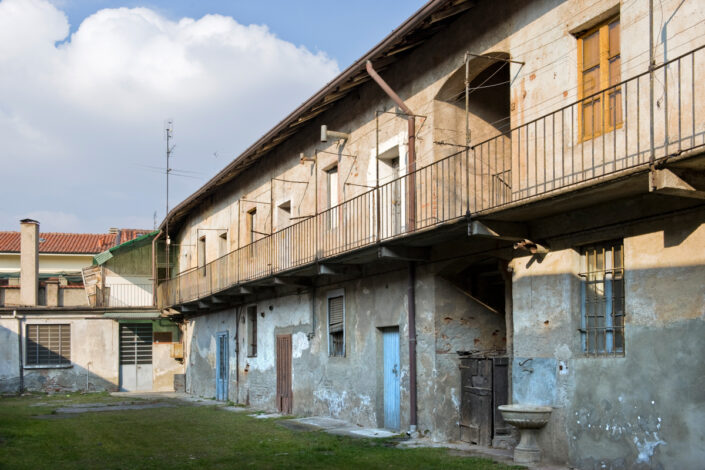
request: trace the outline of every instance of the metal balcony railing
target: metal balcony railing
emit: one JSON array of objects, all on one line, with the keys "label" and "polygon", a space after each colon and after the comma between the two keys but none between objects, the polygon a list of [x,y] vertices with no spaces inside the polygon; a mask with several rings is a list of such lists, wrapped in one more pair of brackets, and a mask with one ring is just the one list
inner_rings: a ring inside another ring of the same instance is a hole
[{"label": "metal balcony railing", "polygon": [[240,284],[268,277],[385,241],[458,220],[468,214],[486,213],[584,184],[592,184],[611,175],[648,166],[661,159],[705,146],[705,87],[695,81],[705,75],[705,45],[643,73],[462,151],[415,170],[302,221],[238,249],[204,266],[184,273],[159,285],[158,300],[161,307],[176,305],[203,298]]}]

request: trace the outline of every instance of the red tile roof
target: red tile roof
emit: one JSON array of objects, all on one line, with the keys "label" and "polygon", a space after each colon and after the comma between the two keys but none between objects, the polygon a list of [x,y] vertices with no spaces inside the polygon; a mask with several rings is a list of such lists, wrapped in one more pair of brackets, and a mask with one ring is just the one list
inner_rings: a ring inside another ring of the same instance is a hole
[{"label": "red tile roof", "polygon": [[[39,253],[91,254],[98,254],[118,244],[118,238],[116,233],[96,234],[54,233],[40,233]],[[20,232],[6,232],[0,231],[0,252],[20,253]],[[142,235],[151,232],[150,230],[132,229],[121,229],[119,243],[123,243]]]}]

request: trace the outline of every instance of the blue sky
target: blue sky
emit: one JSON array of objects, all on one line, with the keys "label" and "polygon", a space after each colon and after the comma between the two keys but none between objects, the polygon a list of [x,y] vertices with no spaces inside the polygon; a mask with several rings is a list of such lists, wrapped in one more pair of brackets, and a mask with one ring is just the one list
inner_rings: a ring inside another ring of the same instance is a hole
[{"label": "blue sky", "polygon": [[218,1],[0,0],[0,160],[4,167],[3,205],[0,209],[0,230],[17,230],[20,218],[31,217],[40,221],[42,231],[105,232],[110,227],[150,228],[164,217],[164,177],[158,169],[164,165],[164,121],[173,118],[176,149],[172,166],[181,173],[171,180],[171,207],[187,197],[293,109],[386,36],[425,3],[419,0],[399,0],[342,2],[306,1]]},{"label": "blue sky", "polygon": [[84,18],[101,9],[127,7],[147,7],[175,20],[184,17],[199,18],[206,14],[219,14],[232,17],[242,24],[265,24],[280,38],[298,45],[303,45],[313,52],[322,51],[336,59],[342,70],[370,49],[424,4],[424,0],[357,0],[350,2],[339,0],[185,0],[141,2],[137,1],[73,0],[63,0],[53,2],[67,13],[73,32]]}]

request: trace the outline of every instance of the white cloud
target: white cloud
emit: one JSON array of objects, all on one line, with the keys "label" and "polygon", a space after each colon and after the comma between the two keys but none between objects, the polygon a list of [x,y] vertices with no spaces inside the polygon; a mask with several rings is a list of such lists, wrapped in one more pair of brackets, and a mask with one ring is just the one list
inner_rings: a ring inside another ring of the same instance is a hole
[{"label": "white cloud", "polygon": [[[212,175],[311,94],[338,73],[337,63],[321,53],[316,54],[278,38],[264,26],[240,24],[232,18],[216,15],[172,21],[147,8],[104,9],[86,18],[70,37],[67,15],[45,0],[1,0],[0,9],[0,162],[3,166],[3,187],[12,198],[13,219],[0,214],[0,229],[16,229],[14,216],[37,212],[77,214],[82,228],[102,232],[106,218],[115,217],[110,226],[118,226],[139,220],[151,221],[154,209],[163,217],[163,176],[144,170],[144,166],[164,165],[163,121],[167,118],[175,119],[175,157],[172,166]],[[173,179],[172,207],[206,180]],[[40,219],[44,230],[55,230]]]}]

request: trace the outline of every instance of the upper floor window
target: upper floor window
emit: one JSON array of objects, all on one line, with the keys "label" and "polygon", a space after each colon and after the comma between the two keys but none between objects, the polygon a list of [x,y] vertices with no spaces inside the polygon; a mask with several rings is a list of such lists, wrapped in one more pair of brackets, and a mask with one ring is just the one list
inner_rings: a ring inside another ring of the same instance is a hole
[{"label": "upper floor window", "polygon": [[257,240],[256,234],[257,234],[256,228],[257,226],[257,209],[253,209],[247,212],[247,243],[250,244]]},{"label": "upper floor window", "polygon": [[582,347],[582,351],[590,355],[624,354],[624,301],[625,297],[624,278],[624,253],[622,240],[584,247],[581,254],[582,271],[580,275],[582,279],[581,294],[581,325],[580,330]]},{"label": "upper floor window", "polygon": [[338,167],[334,166],[326,171],[327,187],[327,205],[328,209],[335,208],[328,211],[328,228],[333,229],[337,227],[337,221],[338,215],[336,206],[339,204],[338,191]]},{"label": "upper floor window", "polygon": [[582,139],[590,139],[609,131],[621,125],[622,121],[621,87],[615,87],[621,80],[620,31],[620,17],[614,17],[609,20],[589,30],[578,38],[578,62],[579,81],[578,90],[580,99],[586,98],[580,105],[579,119]]},{"label": "upper floor window", "polygon": [[206,266],[206,235],[199,237],[198,242],[197,262],[199,268]]}]

